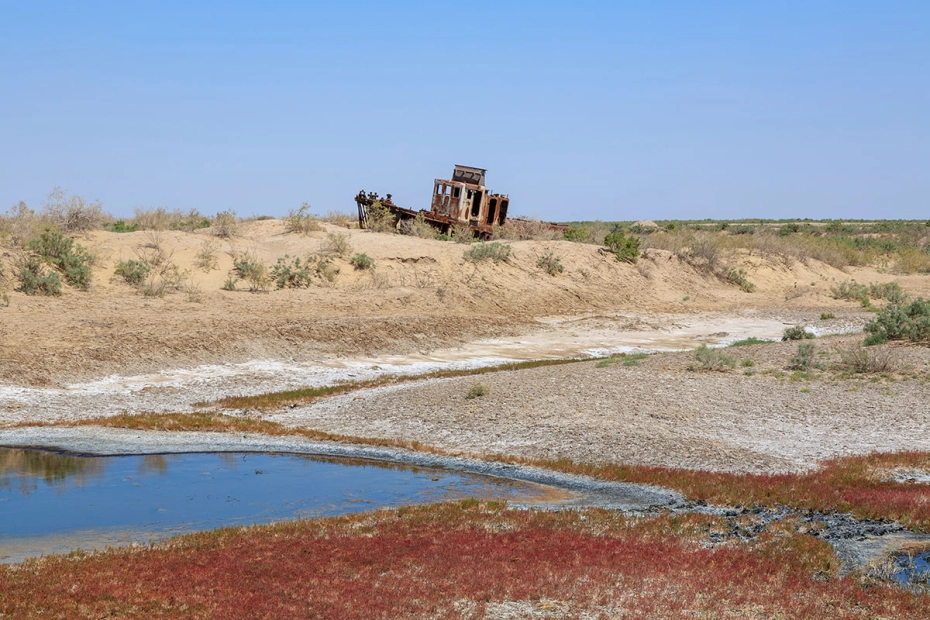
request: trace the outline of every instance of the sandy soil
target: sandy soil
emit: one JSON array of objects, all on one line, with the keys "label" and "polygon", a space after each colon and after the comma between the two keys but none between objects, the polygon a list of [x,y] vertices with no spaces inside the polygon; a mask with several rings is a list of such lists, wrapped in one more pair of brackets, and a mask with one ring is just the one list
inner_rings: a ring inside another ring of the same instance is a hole
[{"label": "sandy soil", "polygon": [[[452,365],[475,365],[501,360],[590,355],[635,349],[664,350],[693,348],[698,343],[720,344],[748,336],[776,339],[787,324],[805,324],[822,334],[859,330],[868,316],[853,304],[832,299],[829,287],[852,277],[861,282],[898,280],[909,293],[928,296],[930,277],[896,277],[866,269],[847,273],[813,261],[806,265],[744,255],[737,260],[758,289],[750,294],[695,270],[668,253],[652,250],[634,266],[620,263],[594,246],[550,241],[514,242],[511,262],[473,264],[463,259],[464,245],[335,228],[307,235],[286,234],[278,221],[245,224],[240,235],[215,247],[216,269],[196,268],[195,255],[214,239],[207,233],[94,233],[80,241],[96,255],[95,282],[89,292],[66,291],[61,298],[30,297],[10,291],[11,304],[0,309],[0,425],[66,420],[148,410],[186,410],[197,400]],[[909,347],[902,353],[916,378],[874,383],[844,380],[794,384],[769,374],[712,373],[687,371],[692,354],[662,354],[643,360],[640,367],[586,363],[483,376],[490,394],[474,401],[463,398],[473,379],[422,382],[335,398],[309,407],[269,414],[276,421],[354,435],[415,439],[460,453],[500,453],[749,471],[801,470],[830,455],[904,448],[928,449],[927,348]],[[256,293],[221,290],[236,251],[250,251],[270,265],[283,255],[302,256],[323,251],[327,233],[348,234],[353,252],[364,252],[376,260],[374,271],[354,271],[345,256],[331,259],[340,272],[334,282],[303,289]],[[150,299],[112,278],[114,263],[158,250],[186,274],[186,285],[199,290],[199,302],[181,290]],[[796,344],[733,349],[754,357],[754,370],[784,369]],[[537,257],[551,248],[566,270],[552,277],[536,267]],[[821,350],[835,346],[833,338],[816,341]],[[838,315],[834,321],[818,320],[824,310]]]}]

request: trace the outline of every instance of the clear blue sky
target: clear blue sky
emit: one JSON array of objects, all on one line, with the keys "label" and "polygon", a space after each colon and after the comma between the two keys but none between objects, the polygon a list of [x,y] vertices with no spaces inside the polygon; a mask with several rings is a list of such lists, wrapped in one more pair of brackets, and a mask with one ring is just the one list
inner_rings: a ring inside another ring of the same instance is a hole
[{"label": "clear blue sky", "polygon": [[511,194],[514,212],[549,219],[788,218],[930,218],[930,1],[791,1],[467,2],[29,2],[0,0],[0,212],[21,200],[38,209],[53,185],[101,202],[110,213],[129,217],[135,207],[196,208],[208,214],[231,208],[241,215],[280,215],[308,200],[317,211],[354,209],[352,198],[359,189],[393,193],[399,205],[427,208],[433,177],[448,177],[455,163],[487,168],[490,189]]}]

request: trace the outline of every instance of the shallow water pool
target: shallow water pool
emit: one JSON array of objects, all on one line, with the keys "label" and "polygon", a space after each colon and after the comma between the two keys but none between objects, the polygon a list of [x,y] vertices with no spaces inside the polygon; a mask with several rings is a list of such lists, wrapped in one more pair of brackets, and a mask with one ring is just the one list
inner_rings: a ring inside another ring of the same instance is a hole
[{"label": "shallow water pool", "polygon": [[520,501],[531,500],[543,493],[537,485],[460,472],[412,468],[369,461],[321,458],[297,454],[213,453],[99,457],[79,456],[39,450],[0,448],[0,562],[16,562],[28,556],[155,541],[177,533],[294,519],[324,517],[384,507],[476,497]]}]

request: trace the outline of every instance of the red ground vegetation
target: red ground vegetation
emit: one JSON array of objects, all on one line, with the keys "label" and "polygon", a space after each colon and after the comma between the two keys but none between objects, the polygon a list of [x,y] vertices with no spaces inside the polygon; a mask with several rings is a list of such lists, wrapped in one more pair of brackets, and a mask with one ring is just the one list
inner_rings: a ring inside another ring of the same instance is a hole
[{"label": "red ground vegetation", "polygon": [[826,543],[794,532],[792,523],[779,524],[752,544],[708,545],[707,533],[725,525],[716,518],[698,515],[632,519],[610,511],[561,512],[511,511],[494,504],[467,502],[378,512],[326,520],[213,531],[181,537],[160,547],[116,550],[90,556],[52,557],[0,569],[0,617],[31,618],[432,618],[496,616],[504,608],[572,617],[588,611],[593,617],[656,618],[733,617],[754,618],[930,618],[930,598],[880,584],[865,585],[856,577],[837,577],[836,560]]},{"label": "red ground vegetation", "polygon": [[897,452],[839,458],[825,461],[815,470],[799,474],[774,474],[770,475],[718,473],[692,470],[615,465],[600,466],[558,462],[548,465],[561,470],[587,474],[606,479],[655,484],[680,490],[688,499],[728,505],[761,506],[785,505],[800,509],[849,512],[860,518],[895,520],[912,529],[930,532],[930,485],[892,481],[889,476],[892,471],[914,469],[930,472],[930,454],[922,452]]}]

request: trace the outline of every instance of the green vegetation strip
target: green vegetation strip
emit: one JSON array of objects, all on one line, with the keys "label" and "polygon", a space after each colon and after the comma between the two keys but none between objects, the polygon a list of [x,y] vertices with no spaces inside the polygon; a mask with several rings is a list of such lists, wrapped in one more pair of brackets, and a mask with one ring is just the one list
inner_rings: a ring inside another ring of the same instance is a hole
[{"label": "green vegetation strip", "polygon": [[370,380],[347,382],[329,386],[304,388],[293,390],[271,392],[248,396],[227,397],[216,401],[195,403],[194,407],[212,407],[217,406],[229,409],[266,410],[295,405],[308,404],[322,397],[331,396],[361,390],[429,379],[474,376],[496,372],[520,370],[588,361],[591,359],[573,358],[562,358],[547,360],[537,360],[502,364],[493,366],[463,369],[445,369],[423,374],[407,376],[385,376]]}]

